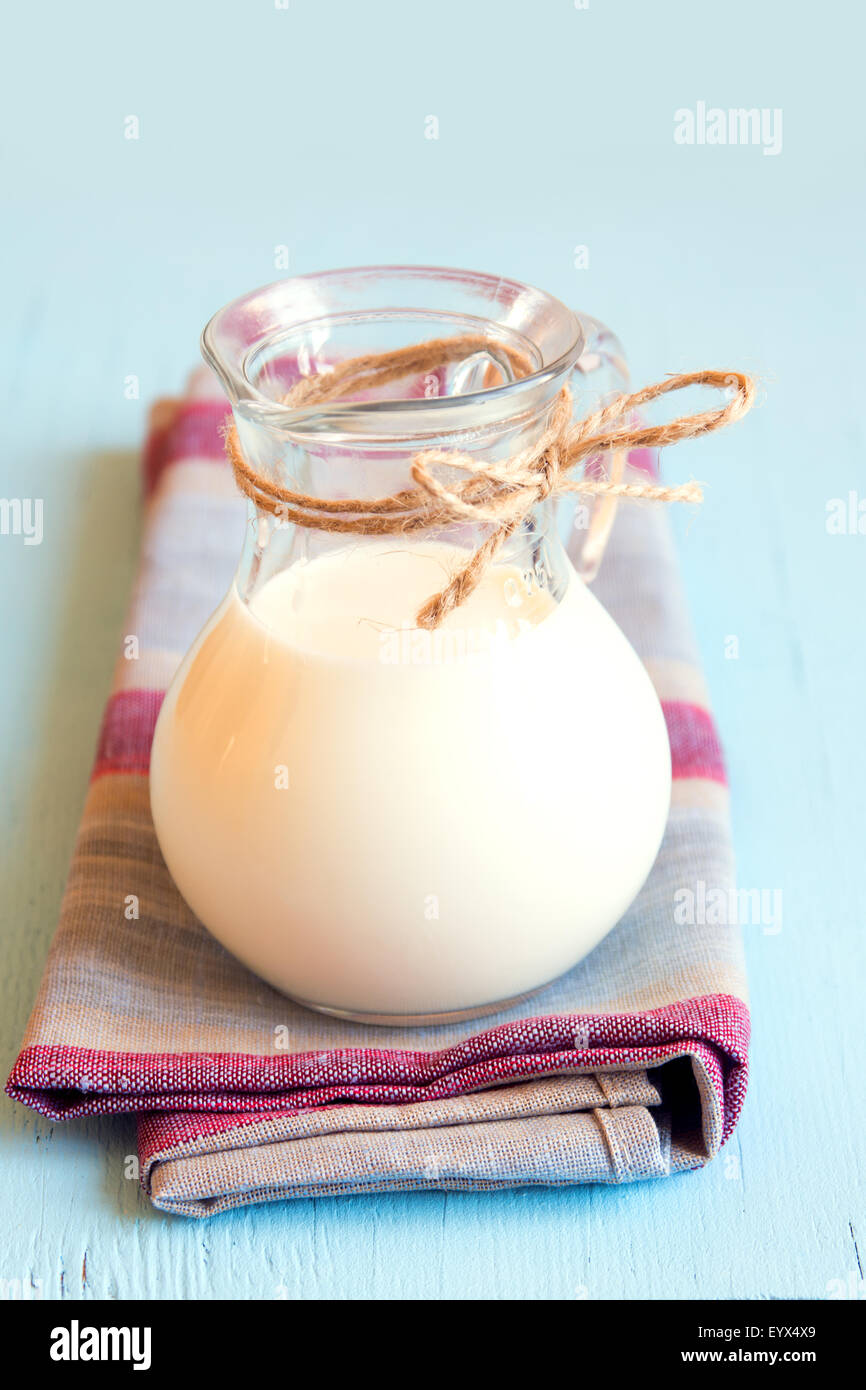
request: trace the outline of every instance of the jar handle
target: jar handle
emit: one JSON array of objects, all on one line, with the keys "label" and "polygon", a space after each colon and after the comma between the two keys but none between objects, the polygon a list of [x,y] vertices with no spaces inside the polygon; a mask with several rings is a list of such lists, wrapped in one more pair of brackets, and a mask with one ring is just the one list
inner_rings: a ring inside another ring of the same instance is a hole
[{"label": "jar handle", "polygon": [[[574,367],[576,412],[580,415],[607,403],[629,387],[629,374],[621,343],[606,326],[590,316],[577,314],[584,332],[584,347]],[[615,496],[597,496],[591,506],[584,540],[574,564],[584,582],[591,582],[597,573],[613,526],[618,500]],[[613,482],[622,481],[627,461],[627,450],[616,450],[607,456],[606,476]],[[590,378],[594,378],[594,399],[588,400]],[[584,467],[589,470],[597,461],[591,458],[586,460]],[[578,503],[574,503],[572,516],[576,519]]]}]

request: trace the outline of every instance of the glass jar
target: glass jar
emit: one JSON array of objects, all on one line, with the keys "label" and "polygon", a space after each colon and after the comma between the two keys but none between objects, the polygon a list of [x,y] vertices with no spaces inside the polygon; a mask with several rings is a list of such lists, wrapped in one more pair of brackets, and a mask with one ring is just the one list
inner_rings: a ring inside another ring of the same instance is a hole
[{"label": "glass jar", "polygon": [[[432,631],[418,627],[415,614],[490,532],[464,520],[433,534],[349,535],[288,524],[251,504],[244,550],[230,590],[183,662],[165,698],[152,747],[151,800],[159,844],[179,891],[207,928],[246,965],[298,1002],[330,1014],[378,1023],[446,1021],[503,1009],[573,967],[613,927],[643,885],[662,839],[670,798],[670,754],[660,703],[636,654],[588,587],[613,520],[613,502],[605,497],[588,508],[540,503],[508,541],[469,598]],[[443,268],[365,268],[300,277],[251,293],[220,310],[204,330],[203,351],[229,393],[242,454],[261,475],[318,497],[381,497],[410,485],[409,461],[422,449],[458,450],[486,463],[507,458],[538,440],[562,385],[572,382],[580,415],[626,384],[621,351],[608,331],[535,288],[494,277]],[[470,332],[486,344],[468,358],[352,399],[297,408],[284,401],[293,384],[354,356]],[[515,380],[512,354],[526,354],[533,370]],[[620,474],[625,460],[615,455],[593,465]],[[564,529],[579,543],[571,559],[561,541]]]}]

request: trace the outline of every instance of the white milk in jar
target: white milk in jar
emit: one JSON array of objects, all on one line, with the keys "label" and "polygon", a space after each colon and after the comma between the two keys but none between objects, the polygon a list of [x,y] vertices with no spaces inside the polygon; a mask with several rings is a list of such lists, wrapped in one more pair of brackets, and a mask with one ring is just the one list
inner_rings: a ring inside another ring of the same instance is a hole
[{"label": "white milk in jar", "polygon": [[394,539],[347,546],[286,568],[253,592],[247,604],[233,587],[186,658],[165,700],[154,740],[150,781],[154,822],[167,865],[188,906],[235,956],[287,995],[326,1009],[369,1016],[437,1015],[513,999],[559,976],[589,952],[629,906],[647,876],[662,839],[670,798],[670,753],[662,710],[642,665],[618,628],[572,568],[560,602],[514,565],[493,564],[469,598],[434,633],[416,629],[414,613],[450,576],[462,558],[443,542]]}]

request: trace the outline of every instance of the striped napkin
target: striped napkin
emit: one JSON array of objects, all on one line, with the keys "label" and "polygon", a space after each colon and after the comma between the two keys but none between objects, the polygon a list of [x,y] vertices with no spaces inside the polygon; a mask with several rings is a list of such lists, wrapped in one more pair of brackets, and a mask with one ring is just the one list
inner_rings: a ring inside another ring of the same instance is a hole
[{"label": "striped napkin", "polygon": [[[156,405],[144,457],[146,516],[141,562],[56,934],[7,1093],[55,1121],[93,1114],[137,1112],[141,1182],[156,1207],[196,1218],[254,1202],[320,1195],[429,1189],[469,1190],[647,1179],[702,1166],[731,1134],[745,1097],[749,1023],[740,931],[704,921],[710,891],[734,892],[725,771],[692,640],[665,513],[661,507],[621,506],[595,591],[644,660],[663,704],[672,750],[674,784],[669,824],[657,864],[635,905],[584,962],[525,1004],[480,1021],[417,1029],[379,1028],[329,1019],[296,1006],[246,970],[210,937],[179,897],[159,853],[148,807],[148,755],[162,695],[188,645],[223,596],[239,556],[247,513],[223,457],[219,428],[228,412],[209,374],[199,371],[184,398]],[[635,450],[628,466],[643,473],[654,468],[654,455]]]}]

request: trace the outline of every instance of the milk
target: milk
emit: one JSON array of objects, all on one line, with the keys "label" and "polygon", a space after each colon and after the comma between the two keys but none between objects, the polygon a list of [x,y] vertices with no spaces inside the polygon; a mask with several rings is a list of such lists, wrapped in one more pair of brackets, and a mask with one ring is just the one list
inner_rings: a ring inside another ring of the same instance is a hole
[{"label": "milk", "polygon": [[473,595],[432,635],[414,627],[416,609],[446,583],[460,557],[444,543],[394,540],[354,544],[277,573],[245,602],[233,587],[196,642],[166,696],[152,748],[151,793],[154,823],[168,868],[191,909],[227,949],[281,991],[308,1003],[357,1015],[426,1015],[467,1010],[514,998],[557,977],[589,952],[632,902],[656,857],[670,804],[670,754],[661,708],[642,665],[614,622],[572,570],[561,603],[514,565],[492,565]]}]

